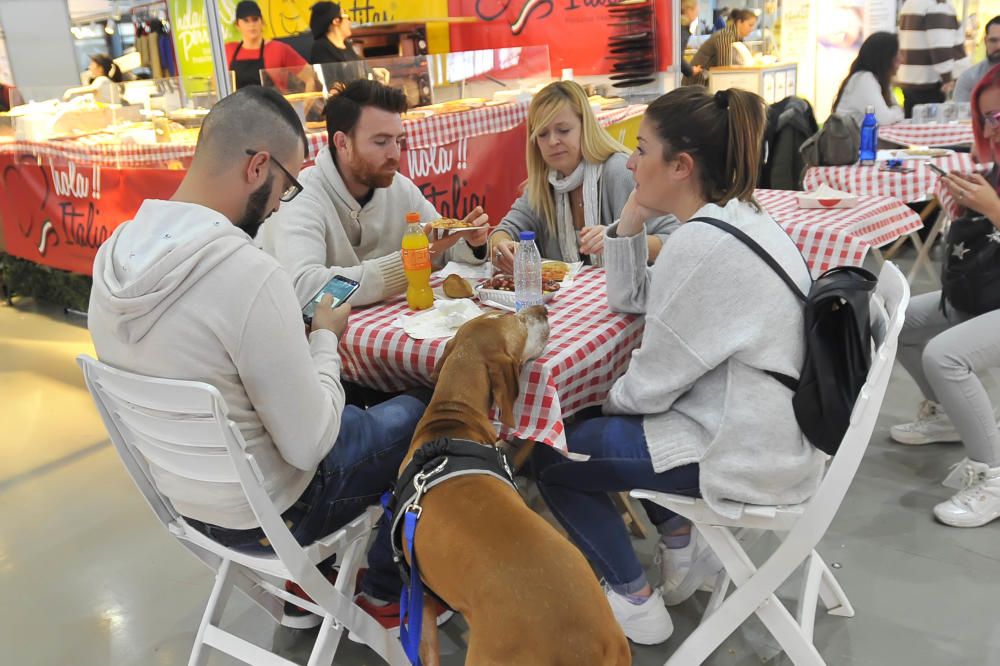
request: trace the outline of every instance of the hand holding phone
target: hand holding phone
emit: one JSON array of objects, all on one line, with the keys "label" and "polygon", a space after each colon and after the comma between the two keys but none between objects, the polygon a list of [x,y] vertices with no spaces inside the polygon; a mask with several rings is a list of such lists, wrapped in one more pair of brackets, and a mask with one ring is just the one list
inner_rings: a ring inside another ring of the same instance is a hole
[{"label": "hand holding phone", "polygon": [[925,164],[932,170],[940,176],[944,177],[948,175],[948,172],[943,169],[934,163],[929,161]]},{"label": "hand holding phone", "polygon": [[307,325],[311,325],[316,308],[326,294],[331,296],[331,309],[336,308],[347,300],[360,287],[359,282],[352,280],[341,275],[337,275],[332,278],[306,305],[303,309],[303,319]]},{"label": "hand holding phone", "polygon": [[329,294],[324,294],[315,312],[309,329],[309,333],[319,330],[329,330],[339,338],[343,336],[346,330],[352,306],[348,303],[342,303],[334,309],[333,305],[333,297]]}]

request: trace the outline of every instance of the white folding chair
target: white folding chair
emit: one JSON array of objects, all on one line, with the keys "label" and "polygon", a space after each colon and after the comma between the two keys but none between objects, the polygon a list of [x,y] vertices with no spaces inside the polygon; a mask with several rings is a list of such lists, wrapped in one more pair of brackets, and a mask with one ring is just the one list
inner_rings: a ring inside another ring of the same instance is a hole
[{"label": "white folding chair", "polygon": [[[667,666],[691,666],[703,663],[743,622],[756,613],[796,666],[817,666],[826,664],[812,642],[817,601],[821,599],[830,614],[852,617],[855,613],[843,591],[815,549],[831,523],[855,475],[871,437],[892,370],[909,295],[908,282],[895,265],[887,262],[882,268],[872,306],[872,329],[876,344],[872,366],[852,412],[851,423],[815,495],[805,503],[792,506],[746,506],[740,519],[730,519],[713,512],[703,500],[643,490],[632,491],[633,497],[650,500],[691,520],[724,565],[701,623],[666,662]],[[777,532],[783,541],[758,569],[741,546],[734,530],[755,529]],[[774,593],[805,561],[806,565],[796,619]],[[735,591],[726,598],[730,582],[735,583]]]},{"label": "white folding chair", "polygon": [[[353,602],[355,579],[382,510],[374,506],[334,533],[304,548],[295,540],[263,486],[261,475],[253,456],[245,451],[245,442],[237,426],[228,419],[228,410],[219,391],[205,383],[146,377],[113,368],[83,354],[77,360],[112,441],[133,480],[163,525],[189,550],[217,574],[190,656],[189,665],[207,664],[209,646],[248,663],[261,666],[293,666],[291,662],[219,627],[219,623],[232,590],[239,589],[278,621],[284,600],[323,617],[308,666],[330,665],[345,630],[351,631],[390,664],[403,666],[409,663],[399,641]],[[191,527],[156,486],[149,471],[149,462],[180,476],[197,481],[240,484],[275,554],[247,554],[223,546]],[[335,554],[340,568],[336,583],[331,584],[316,565]],[[294,580],[315,602],[309,602],[284,590],[284,580]]]}]

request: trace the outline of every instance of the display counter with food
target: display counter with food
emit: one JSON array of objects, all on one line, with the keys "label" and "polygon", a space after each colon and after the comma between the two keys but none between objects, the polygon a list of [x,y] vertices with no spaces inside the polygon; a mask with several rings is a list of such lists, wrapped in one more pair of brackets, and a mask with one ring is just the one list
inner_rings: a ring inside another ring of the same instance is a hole
[{"label": "display counter with food", "polygon": [[789,96],[795,95],[797,91],[797,63],[785,62],[784,63],[756,64],[750,66],[714,67],[709,70],[709,87],[711,92],[735,88],[746,90],[760,95],[769,104],[773,104]]},{"label": "display counter with food", "polygon": [[[150,94],[144,102],[124,107],[138,113],[132,121],[20,140],[13,136],[0,137],[0,166],[4,175],[0,182],[0,207],[9,254],[38,263],[89,275],[96,249],[122,221],[129,220],[145,198],[168,198],[181,180],[195,150],[200,122],[209,109],[182,105],[184,99],[167,90],[168,103]],[[433,104],[415,108],[403,117],[407,140],[400,161],[400,172],[411,178],[443,217],[461,219],[480,205],[498,222],[516,199],[526,178],[525,122],[533,88],[532,79],[514,77],[517,64],[531,63],[531,72],[536,65],[530,49],[506,49],[504,54],[477,51],[472,59],[459,53],[450,66],[444,57],[426,71],[440,79]],[[595,96],[590,99],[599,121],[617,138],[625,138],[646,107],[626,104],[624,100]],[[288,94],[294,106],[299,104],[308,129],[309,163],[319,157],[327,142],[324,122],[310,122],[307,107],[323,99],[313,91]],[[471,63],[464,80],[456,81],[459,67]],[[500,85],[481,76],[507,83]],[[518,51],[530,51],[524,59]]]}]

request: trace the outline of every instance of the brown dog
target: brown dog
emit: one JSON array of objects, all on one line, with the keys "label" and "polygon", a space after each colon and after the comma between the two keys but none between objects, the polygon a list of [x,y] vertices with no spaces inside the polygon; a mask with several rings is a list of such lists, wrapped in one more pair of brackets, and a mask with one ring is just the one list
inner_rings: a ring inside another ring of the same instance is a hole
[{"label": "brown dog", "polygon": [[[475,666],[625,666],[632,663],[628,644],[591,569],[580,551],[528,507],[511,487],[493,477],[479,475],[454,478],[439,485],[425,495],[415,545],[420,572],[427,586],[465,617],[470,629],[466,663]],[[522,363],[542,355],[549,333],[546,310],[539,305],[516,314],[488,314],[466,323],[448,344],[435,372],[436,387],[433,398],[418,426],[401,471],[422,445],[448,436],[492,445],[498,438],[489,416],[490,407],[497,404],[504,424],[512,425]],[[425,601],[421,657],[425,666],[440,664],[433,605]]]}]

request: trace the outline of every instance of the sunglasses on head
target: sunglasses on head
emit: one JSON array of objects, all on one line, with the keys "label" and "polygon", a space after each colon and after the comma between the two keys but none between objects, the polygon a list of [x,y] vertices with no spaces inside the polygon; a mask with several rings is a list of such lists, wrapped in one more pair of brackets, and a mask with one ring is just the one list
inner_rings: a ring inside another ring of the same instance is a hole
[{"label": "sunglasses on head", "polygon": [[[273,155],[269,155],[271,163],[278,167],[288,180],[290,184],[282,193],[279,198],[281,202],[287,203],[291,201],[303,190],[303,186],[297,180]],[[263,151],[257,151],[250,149],[246,149],[246,154],[252,157]]]}]

